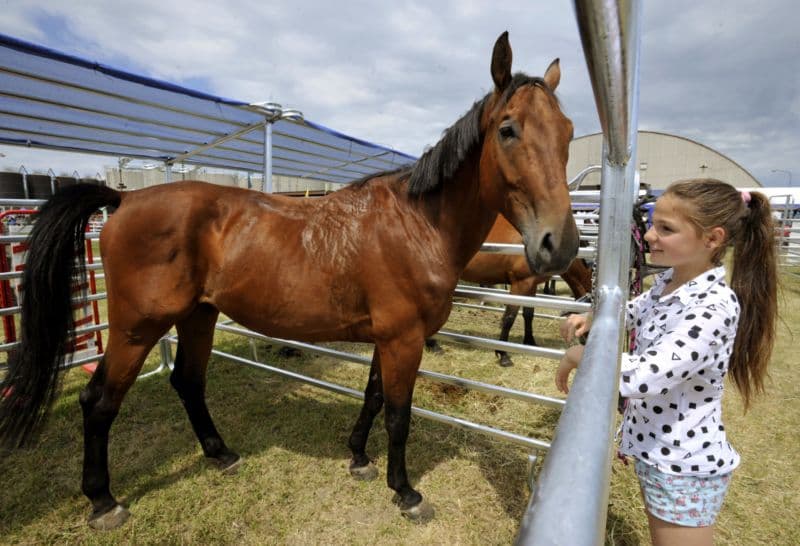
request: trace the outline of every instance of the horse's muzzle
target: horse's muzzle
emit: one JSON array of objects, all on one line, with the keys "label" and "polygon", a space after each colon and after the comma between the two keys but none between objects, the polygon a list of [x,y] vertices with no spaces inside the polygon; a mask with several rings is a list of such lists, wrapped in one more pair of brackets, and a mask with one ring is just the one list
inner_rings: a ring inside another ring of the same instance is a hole
[{"label": "horse's muzzle", "polygon": [[558,274],[566,270],[577,255],[579,244],[579,233],[573,218],[571,216],[557,229],[538,229],[530,238],[527,234],[523,237],[527,261],[532,272],[539,275],[549,275]]}]

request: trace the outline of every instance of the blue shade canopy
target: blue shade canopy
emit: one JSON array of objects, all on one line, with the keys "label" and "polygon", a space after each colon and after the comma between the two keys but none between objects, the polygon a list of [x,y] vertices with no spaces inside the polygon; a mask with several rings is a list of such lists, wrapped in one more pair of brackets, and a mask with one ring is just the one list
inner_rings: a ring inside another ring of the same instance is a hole
[{"label": "blue shade canopy", "polygon": [[[264,163],[265,122],[280,115],[280,109],[269,105],[258,106],[215,96],[119,70],[0,34],[0,143],[14,145],[134,158],[172,163],[177,162],[224,169],[262,172]],[[307,120],[277,119],[273,125],[273,174],[344,183],[372,174],[412,164],[416,157],[345,135]]]}]

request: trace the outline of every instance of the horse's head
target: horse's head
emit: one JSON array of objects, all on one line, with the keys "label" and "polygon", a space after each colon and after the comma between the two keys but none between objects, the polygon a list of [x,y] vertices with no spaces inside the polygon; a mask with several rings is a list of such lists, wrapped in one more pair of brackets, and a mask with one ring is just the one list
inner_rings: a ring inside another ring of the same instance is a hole
[{"label": "horse's head", "polygon": [[553,61],[542,78],[532,78],[521,74],[511,75],[511,49],[506,31],[497,39],[490,68],[496,89],[486,102],[481,122],[481,130],[484,140],[480,163],[481,198],[508,219],[522,235],[528,262],[532,270],[540,275],[564,271],[577,254],[579,235],[572,213],[566,178],[569,143],[573,134],[573,124],[561,111],[553,92],[559,83],[560,73],[558,61]]}]

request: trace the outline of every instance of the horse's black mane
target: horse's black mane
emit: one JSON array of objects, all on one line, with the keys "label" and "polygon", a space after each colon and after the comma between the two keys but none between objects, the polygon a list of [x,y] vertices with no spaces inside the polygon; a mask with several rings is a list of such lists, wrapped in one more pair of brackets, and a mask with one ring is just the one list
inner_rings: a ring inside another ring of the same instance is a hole
[{"label": "horse's black mane", "polygon": [[[363,186],[371,180],[382,176],[409,173],[408,194],[413,195],[420,195],[439,188],[453,177],[463,161],[481,140],[480,122],[484,107],[492,93],[490,93],[478,101],[458,120],[449,128],[445,130],[441,139],[435,146],[426,150],[422,157],[413,165],[377,174],[372,174],[352,183],[347,187],[358,188]],[[522,73],[514,75],[502,96],[499,104],[505,104],[520,87],[527,85],[539,86],[555,99],[555,96],[541,77],[532,77]]]},{"label": "horse's black mane", "polygon": [[342,189],[352,189],[356,190],[366,185],[373,180],[379,178],[388,176],[397,175],[401,178],[411,172],[414,166],[412,165],[406,165],[395,169],[366,175],[363,177],[348,184]]},{"label": "horse's black mane", "polygon": [[[481,140],[480,122],[484,107],[491,95],[490,92],[482,99],[474,103],[469,111],[445,131],[439,142],[433,147],[427,150],[413,166],[409,180],[408,191],[409,195],[419,195],[436,189],[453,177],[463,161]],[[499,104],[505,104],[520,87],[527,85],[537,85],[555,97],[542,78],[517,73],[512,79],[502,96]]]}]

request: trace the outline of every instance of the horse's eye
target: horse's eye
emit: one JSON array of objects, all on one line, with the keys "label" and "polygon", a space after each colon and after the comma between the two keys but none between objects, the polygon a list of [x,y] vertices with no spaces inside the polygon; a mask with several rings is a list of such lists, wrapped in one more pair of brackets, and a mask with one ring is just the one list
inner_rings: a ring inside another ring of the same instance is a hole
[{"label": "horse's eye", "polygon": [[500,136],[504,139],[510,139],[515,137],[516,133],[512,123],[510,122],[504,122],[499,128],[499,132]]}]

